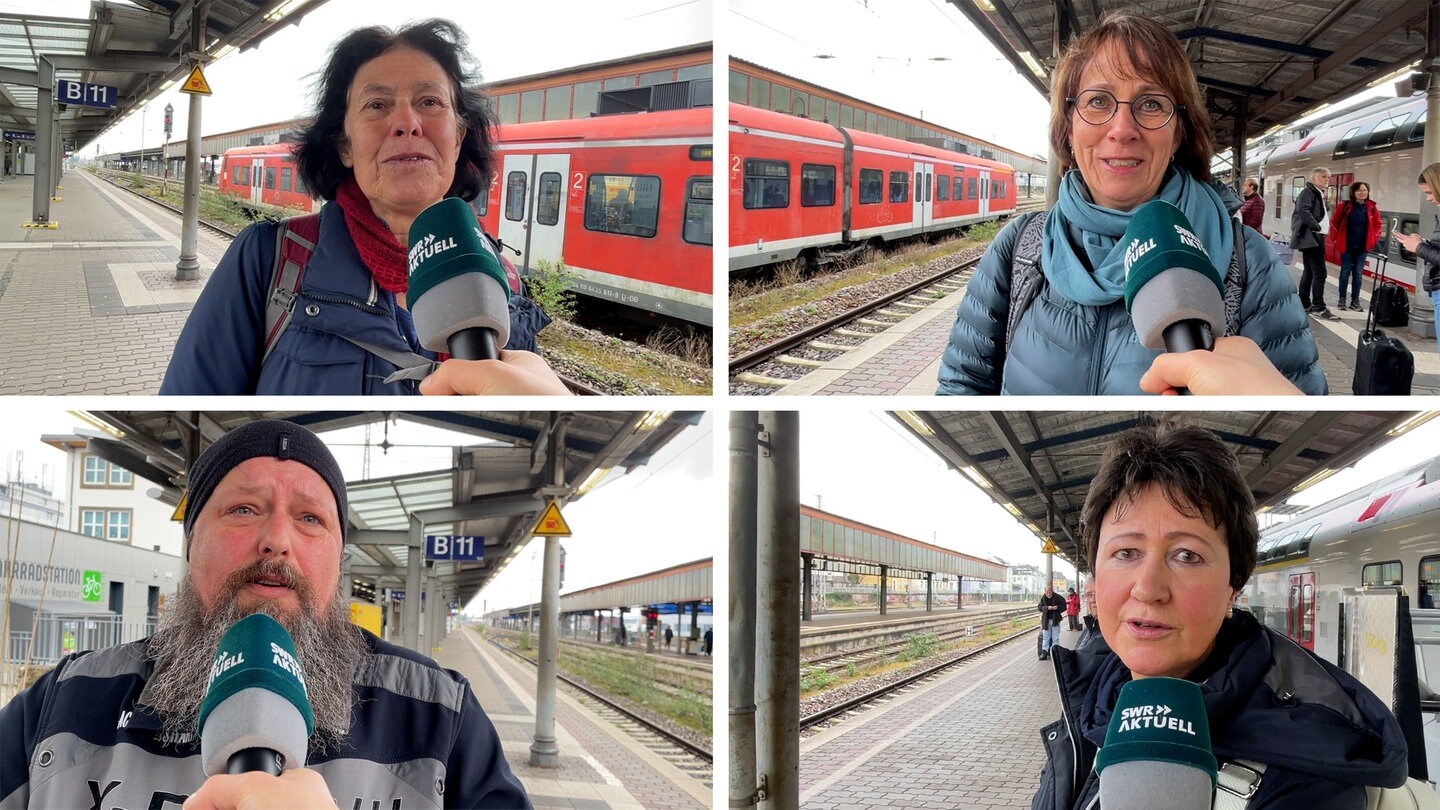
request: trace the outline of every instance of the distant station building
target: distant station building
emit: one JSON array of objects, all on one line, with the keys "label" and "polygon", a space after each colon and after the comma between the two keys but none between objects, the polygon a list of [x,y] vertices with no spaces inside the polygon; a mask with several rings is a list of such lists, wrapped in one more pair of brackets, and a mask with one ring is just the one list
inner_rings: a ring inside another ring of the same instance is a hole
[{"label": "distant station building", "polygon": [[1048,163],[1041,157],[1024,154],[962,132],[844,94],[732,56],[729,60],[729,101],[822,121],[845,128],[869,132],[1007,163],[1017,171],[1017,186],[1021,194],[1043,189]]},{"label": "distant station building", "polygon": [[61,527],[82,535],[152,550],[178,558],[182,551],[183,530],[179,522],[171,520],[174,508],[149,495],[151,490],[169,482],[150,482],[90,451],[87,438],[79,435],[44,435],[40,440],[66,453]]}]

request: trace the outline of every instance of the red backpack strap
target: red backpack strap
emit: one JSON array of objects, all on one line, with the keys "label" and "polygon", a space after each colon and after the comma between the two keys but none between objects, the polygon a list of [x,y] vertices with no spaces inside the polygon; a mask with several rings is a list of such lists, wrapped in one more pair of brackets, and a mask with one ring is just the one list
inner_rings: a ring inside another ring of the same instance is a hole
[{"label": "red backpack strap", "polygon": [[290,321],[305,268],[314,252],[320,230],[319,213],[282,219],[277,230],[275,257],[266,307],[262,367]]}]

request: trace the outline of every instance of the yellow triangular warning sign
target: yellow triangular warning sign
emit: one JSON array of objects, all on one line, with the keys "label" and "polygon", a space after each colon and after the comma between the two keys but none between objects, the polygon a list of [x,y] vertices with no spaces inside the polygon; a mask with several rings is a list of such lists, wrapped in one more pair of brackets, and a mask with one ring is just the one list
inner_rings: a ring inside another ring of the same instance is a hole
[{"label": "yellow triangular warning sign", "polygon": [[170,519],[176,522],[183,522],[184,518],[186,505],[188,498],[188,488],[183,491],[180,499]]},{"label": "yellow triangular warning sign", "polygon": [[212,91],[202,72],[202,66],[197,63],[180,89],[180,92],[194,94],[212,95]]},{"label": "yellow triangular warning sign", "polygon": [[1060,553],[1052,538],[1046,538],[1042,548],[1042,553],[1047,554],[1055,554]]},{"label": "yellow triangular warning sign", "polygon": [[551,499],[541,514],[532,535],[548,537],[569,537],[573,534],[561,514],[556,500]]}]

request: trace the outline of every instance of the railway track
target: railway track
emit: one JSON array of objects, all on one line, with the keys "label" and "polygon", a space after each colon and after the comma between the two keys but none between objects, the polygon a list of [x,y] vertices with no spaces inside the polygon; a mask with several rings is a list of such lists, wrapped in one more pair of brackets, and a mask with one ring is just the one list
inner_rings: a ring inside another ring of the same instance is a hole
[{"label": "railway track", "polygon": [[[104,170],[96,170],[94,175],[114,187],[171,212],[178,217],[183,217],[183,210],[115,181],[119,177],[130,177],[127,173]],[[559,379],[573,394],[585,396],[603,396],[606,392],[557,372]],[[197,218],[199,226],[232,242],[236,237],[237,233],[225,227]],[[145,182],[154,185],[154,178],[145,177]]]},{"label": "railway track", "polygon": [[995,650],[1017,639],[1034,636],[1034,628],[1026,628],[989,644],[906,676],[900,679],[800,718],[799,726],[802,731],[871,703],[890,696],[906,688],[937,676],[949,668]]},{"label": "railway track", "polygon": [[[831,652],[805,658],[802,649],[802,666],[820,666],[828,672],[836,673],[855,668],[859,669],[890,658],[910,645],[909,635],[924,634],[933,636],[935,643],[943,644],[968,639],[996,625],[1007,623],[1018,617],[1032,617],[1036,615],[1033,609],[1013,612],[997,613],[982,617],[943,623],[927,628],[914,630],[907,634],[906,638]],[[887,638],[891,636],[884,635],[878,637]]]},{"label": "railway track", "polygon": [[[819,323],[729,360],[730,381],[772,388],[780,388],[795,381],[750,372],[756,368],[770,361],[801,368],[819,365],[816,361],[790,354],[802,346],[827,352],[846,351],[856,346],[855,339],[866,339],[933,303],[936,298],[963,289],[979,258],[960,263]],[[839,340],[828,341],[821,338],[835,334]],[[865,329],[850,329],[851,325],[859,325]],[[879,326],[879,331],[867,331]]]},{"label": "railway track", "polygon": [[[712,784],[713,753],[708,749],[672,732],[651,720],[600,694],[582,684],[558,672],[556,677],[594,703],[590,707],[611,723],[629,733],[649,749],[687,773],[704,782],[707,786]],[[534,666],[539,666],[535,660],[492,639],[487,638],[488,643]]]}]

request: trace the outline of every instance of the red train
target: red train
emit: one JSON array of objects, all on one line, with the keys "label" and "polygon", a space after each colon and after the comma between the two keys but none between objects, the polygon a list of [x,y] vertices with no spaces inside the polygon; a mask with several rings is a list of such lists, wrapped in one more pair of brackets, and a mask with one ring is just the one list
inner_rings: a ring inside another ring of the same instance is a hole
[{"label": "red train", "polygon": [[933,147],[738,104],[731,104],[729,128],[730,272],[799,257],[811,263],[858,249],[864,245],[952,229],[1014,213],[1016,200],[1013,168],[1006,164]]},{"label": "red train", "polygon": [[[571,288],[580,294],[707,326],[712,325],[712,172],[713,130],[711,109],[701,108],[506,125],[498,131],[499,176],[472,205],[488,231],[521,254],[510,256],[522,273],[561,260],[577,277]],[[286,143],[265,147],[244,147],[226,151],[220,178],[221,192],[245,196],[257,204],[283,205],[310,210],[311,200],[299,183]]]}]

